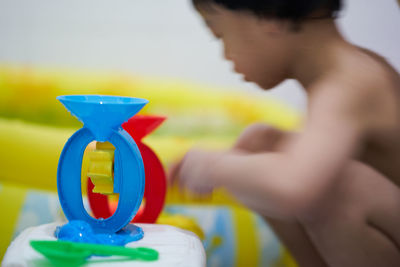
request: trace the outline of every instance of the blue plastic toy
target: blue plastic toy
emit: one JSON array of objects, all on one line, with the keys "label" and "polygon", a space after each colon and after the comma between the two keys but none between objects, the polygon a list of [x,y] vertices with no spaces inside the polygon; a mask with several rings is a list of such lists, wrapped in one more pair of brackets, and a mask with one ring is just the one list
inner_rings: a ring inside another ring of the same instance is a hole
[{"label": "blue plastic toy", "polygon": [[[120,125],[126,121],[134,115],[148,103],[146,99],[124,97],[93,95],[72,95],[56,97],[75,117],[85,124],[82,128],[74,133],[67,142],[64,147],[59,160],[57,176],[57,183],[59,199],[63,210],[68,220],[80,220],[88,222],[93,230],[100,233],[115,233],[128,224],[139,209],[144,194],[145,182],[143,160],[136,144],[132,138]],[[81,168],[84,151],[88,144],[94,140],[103,142],[107,141],[113,144],[115,148],[115,157],[114,178],[118,179],[119,199],[117,210],[109,219],[95,219],[88,214],[83,205],[81,187]]]}]

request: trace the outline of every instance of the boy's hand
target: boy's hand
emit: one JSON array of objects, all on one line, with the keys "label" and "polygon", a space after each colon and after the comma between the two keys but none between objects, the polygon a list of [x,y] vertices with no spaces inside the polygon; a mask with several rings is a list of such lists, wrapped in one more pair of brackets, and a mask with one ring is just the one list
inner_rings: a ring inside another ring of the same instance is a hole
[{"label": "boy's hand", "polygon": [[207,194],[212,192],[213,188],[219,186],[213,174],[215,164],[221,157],[230,153],[234,153],[235,154],[239,152],[250,153],[259,153],[272,150],[276,147],[278,143],[286,133],[282,131],[265,124],[257,123],[249,126],[241,133],[231,150],[225,152],[207,151],[199,149],[192,149],[178,162],[172,165],[169,172],[169,180],[171,184],[175,183],[179,183],[180,188],[187,188],[191,191],[198,194]]},{"label": "boy's hand", "polygon": [[226,152],[205,151],[198,149],[192,149],[184,156],[182,160],[172,166],[169,173],[169,179],[171,183],[179,182],[179,188],[186,188],[195,193],[200,194],[207,194],[211,193],[214,188],[218,185],[213,177],[213,172],[215,164]]}]

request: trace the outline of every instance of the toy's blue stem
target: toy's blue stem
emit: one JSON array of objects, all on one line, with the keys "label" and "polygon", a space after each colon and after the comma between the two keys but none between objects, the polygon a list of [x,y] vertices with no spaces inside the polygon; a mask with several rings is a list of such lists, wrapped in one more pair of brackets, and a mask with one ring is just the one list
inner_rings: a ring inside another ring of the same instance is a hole
[{"label": "toy's blue stem", "polygon": [[90,216],[85,209],[83,205],[81,187],[81,169],[84,150],[91,141],[95,140],[95,136],[88,128],[84,127],[76,132],[67,142],[61,154],[58,169],[57,181],[59,198],[64,212],[68,220],[83,220],[89,223],[96,232],[116,232],[129,223],[139,208],[144,192],[144,168],[142,159],[140,153],[136,144],[127,132],[121,128],[113,130],[108,140],[116,147],[116,153],[118,153],[118,157],[114,157],[118,160],[115,171],[119,177],[124,177],[120,182],[120,191],[118,207],[116,211],[112,217],[102,220],[98,220]]}]

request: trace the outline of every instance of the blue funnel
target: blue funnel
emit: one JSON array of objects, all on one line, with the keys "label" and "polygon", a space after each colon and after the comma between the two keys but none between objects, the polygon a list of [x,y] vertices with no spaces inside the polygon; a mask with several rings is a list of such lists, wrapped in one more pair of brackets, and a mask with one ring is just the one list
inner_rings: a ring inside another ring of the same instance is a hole
[{"label": "blue funnel", "polygon": [[148,102],[148,100],[137,98],[115,96],[95,95],[67,95],[65,96],[58,96],[57,99],[76,117],[93,133],[97,141],[107,141],[113,129],[119,128],[124,122],[128,120],[142,109]]}]

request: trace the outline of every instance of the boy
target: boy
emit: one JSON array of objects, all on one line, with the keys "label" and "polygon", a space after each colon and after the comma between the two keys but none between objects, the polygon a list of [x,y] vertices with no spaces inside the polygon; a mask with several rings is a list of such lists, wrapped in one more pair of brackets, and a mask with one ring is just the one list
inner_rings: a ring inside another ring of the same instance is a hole
[{"label": "boy", "polygon": [[221,39],[224,45],[226,58],[234,63],[236,72],[243,74],[245,80],[255,82],[265,91],[290,78],[298,80],[307,92],[309,103],[304,129],[298,134],[286,133],[261,124],[252,125],[243,132],[232,149],[220,152],[192,150],[171,170],[171,179],[197,193],[210,193],[214,187],[225,187],[243,203],[266,218],[297,261],[300,266],[310,267],[315,266],[365,267],[372,266],[400,266],[400,76],[384,59],[369,51],[356,47],[345,40],[336,27],[334,18],[341,6],[341,0],[194,0],[194,4],[215,36]]}]

